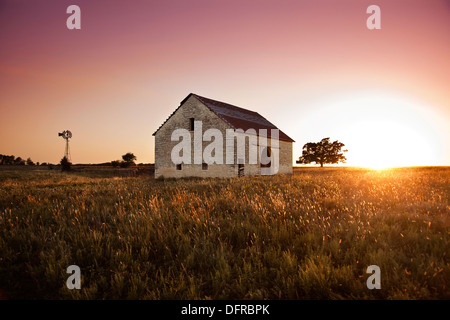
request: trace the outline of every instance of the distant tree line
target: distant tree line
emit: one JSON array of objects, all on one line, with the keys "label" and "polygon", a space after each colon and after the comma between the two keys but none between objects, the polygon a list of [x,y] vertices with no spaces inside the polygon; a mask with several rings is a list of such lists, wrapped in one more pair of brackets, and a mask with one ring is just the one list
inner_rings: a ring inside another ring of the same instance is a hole
[{"label": "distant tree line", "polygon": [[31,158],[24,159],[19,156],[20,157],[16,157],[13,155],[6,155],[0,154],[0,165],[27,165],[31,166],[38,165],[47,165],[47,163],[44,163],[40,164],[39,162],[35,163],[33,162]]},{"label": "distant tree line", "polygon": [[[13,155],[6,155],[0,154],[0,165],[12,165],[45,166],[54,166],[53,164],[45,162],[41,163],[37,162],[33,162],[31,158],[24,159],[20,157],[16,157]],[[123,160],[116,160],[109,162],[101,164],[96,165],[111,165],[114,167],[119,167],[126,168],[137,165],[135,162],[137,158],[133,153],[129,152],[121,156]],[[64,171],[69,170],[72,164],[64,157],[60,162],[60,164],[63,168]]]}]

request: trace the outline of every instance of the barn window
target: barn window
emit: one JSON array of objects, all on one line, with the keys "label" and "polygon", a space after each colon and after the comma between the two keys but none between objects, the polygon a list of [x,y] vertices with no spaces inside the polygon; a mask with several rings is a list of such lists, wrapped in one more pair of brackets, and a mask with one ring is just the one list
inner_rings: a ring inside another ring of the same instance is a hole
[{"label": "barn window", "polygon": [[176,166],[176,170],[182,170],[182,164],[177,164]]},{"label": "barn window", "polygon": [[194,131],[194,118],[189,118],[190,122],[190,131]]},{"label": "barn window", "polygon": [[208,170],[208,164],[206,163],[202,163],[202,170]]}]

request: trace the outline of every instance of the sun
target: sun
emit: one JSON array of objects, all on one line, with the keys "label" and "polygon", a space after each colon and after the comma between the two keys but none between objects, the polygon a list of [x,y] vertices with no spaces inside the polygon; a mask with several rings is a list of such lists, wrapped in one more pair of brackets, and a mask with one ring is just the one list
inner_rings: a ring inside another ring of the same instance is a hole
[{"label": "sun", "polygon": [[433,165],[438,162],[440,141],[434,129],[435,124],[434,115],[430,113],[430,108],[424,108],[417,102],[407,97],[377,92],[363,92],[350,94],[339,97],[328,106],[327,111],[330,115],[330,121],[333,121],[336,138],[345,143],[347,161],[347,165],[363,167],[380,170],[395,167]]},{"label": "sun", "polygon": [[379,118],[374,115],[372,119],[355,121],[355,123],[348,128],[349,133],[346,146],[349,150],[347,157],[350,161],[356,165],[376,169],[382,169],[395,167],[431,164],[434,152],[430,140],[423,131],[417,131],[417,125],[405,123],[405,118],[395,119]]}]

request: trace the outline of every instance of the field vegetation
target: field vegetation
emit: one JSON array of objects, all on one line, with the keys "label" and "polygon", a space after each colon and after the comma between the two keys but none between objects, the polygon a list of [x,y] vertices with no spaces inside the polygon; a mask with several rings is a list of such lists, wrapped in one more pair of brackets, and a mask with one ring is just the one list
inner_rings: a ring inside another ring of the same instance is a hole
[{"label": "field vegetation", "polygon": [[[9,299],[450,299],[449,231],[450,227],[450,167],[425,168],[404,168],[378,171],[353,168],[298,168],[292,176],[270,176],[217,179],[156,180],[147,175],[119,177],[106,171],[74,172],[40,169],[32,170],[0,169],[0,295]],[[68,265],[78,265],[81,270],[81,290],[69,290],[66,286]],[[366,285],[368,265],[379,265],[381,272],[381,290],[369,290]]]}]

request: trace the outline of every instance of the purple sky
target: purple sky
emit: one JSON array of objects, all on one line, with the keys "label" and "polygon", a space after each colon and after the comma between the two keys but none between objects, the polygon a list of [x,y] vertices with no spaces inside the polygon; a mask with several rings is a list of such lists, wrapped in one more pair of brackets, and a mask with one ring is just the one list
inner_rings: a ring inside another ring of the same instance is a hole
[{"label": "purple sky", "polygon": [[[96,163],[119,159],[125,152],[134,152],[140,162],[154,162],[154,139],[151,135],[190,92],[259,112],[294,139],[294,157],[299,158],[303,144],[326,137],[344,142],[349,150],[348,165],[373,166],[375,160],[386,165],[450,165],[450,36],[450,1],[438,0],[343,1],[195,0],[142,1],[56,0],[40,1],[0,0],[0,153],[31,158],[35,161],[59,162],[64,153],[64,141],[56,134],[67,129],[72,131],[71,149],[73,163]],[[381,30],[368,30],[366,9],[371,3],[381,7]],[[76,3],[81,9],[81,30],[68,30],[66,7]],[[390,162],[383,158],[383,149],[391,154]],[[377,147],[376,152],[366,147],[367,143]]]}]

